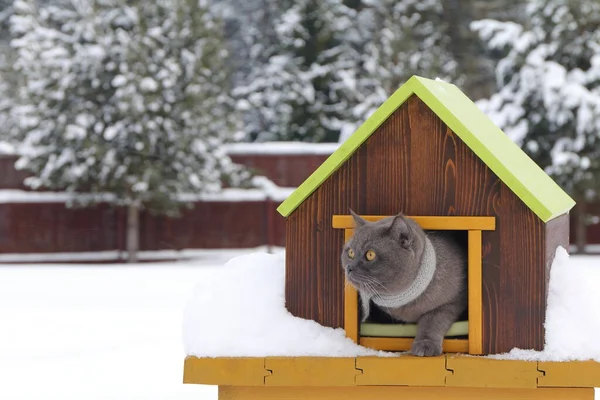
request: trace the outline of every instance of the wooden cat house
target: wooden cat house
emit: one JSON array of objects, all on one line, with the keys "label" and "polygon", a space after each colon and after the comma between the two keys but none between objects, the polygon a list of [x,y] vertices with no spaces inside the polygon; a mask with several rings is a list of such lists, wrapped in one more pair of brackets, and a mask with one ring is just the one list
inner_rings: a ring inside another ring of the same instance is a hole
[{"label": "wooden cat house", "polygon": [[550,268],[557,246],[568,247],[569,213],[575,202],[455,86],[443,82],[413,77],[397,91],[277,209],[287,219],[286,240],[286,306],[293,315],[317,321],[325,326],[345,328],[347,336],[365,346],[383,350],[409,350],[415,330],[389,326],[359,324],[356,290],[345,284],[339,256],[344,242],[352,233],[354,225],[349,208],[371,220],[403,212],[417,221],[424,229],[465,231],[468,238],[468,319],[455,324],[444,343],[444,351],[477,354],[503,353],[515,348],[542,350],[544,342],[544,323]]},{"label": "wooden cat house", "polygon": [[468,313],[447,333],[442,357],[414,357],[406,354],[396,357],[186,357],[184,368],[184,383],[219,385],[219,399],[393,399],[472,398],[505,399],[593,399],[595,387],[600,386],[600,362],[551,362],[493,359],[486,356],[510,351],[514,348],[542,350],[544,343],[544,325],[550,270],[557,247],[568,247],[569,212],[575,203],[455,85],[412,76],[277,209],[286,220],[285,305],[293,315],[333,328],[343,328],[347,337],[364,346],[384,350],[409,350],[415,334],[415,325],[360,323],[358,294],[345,280],[339,257],[345,240],[353,235],[354,224],[349,209],[372,221],[402,212],[428,230],[452,230],[464,235],[468,253]]}]

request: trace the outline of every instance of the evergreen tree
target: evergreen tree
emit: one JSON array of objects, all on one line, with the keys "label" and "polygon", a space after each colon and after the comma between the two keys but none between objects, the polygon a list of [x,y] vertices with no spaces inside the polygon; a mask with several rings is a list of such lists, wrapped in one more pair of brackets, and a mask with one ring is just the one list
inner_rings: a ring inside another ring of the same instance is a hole
[{"label": "evergreen tree", "polygon": [[14,57],[14,53],[10,47],[10,36],[9,19],[12,14],[12,1],[0,0],[0,142],[6,142],[10,140],[10,134],[12,123],[10,116],[10,111],[15,94],[16,85],[14,81],[15,77],[11,67]]},{"label": "evergreen tree", "polygon": [[283,0],[226,0],[222,4],[223,14],[227,16],[228,35],[228,45],[234,55],[232,59],[235,71],[234,79],[235,93],[238,100],[237,105],[244,119],[245,140],[255,141],[261,133],[268,131],[268,127],[273,118],[263,116],[271,114],[265,109],[260,107],[260,103],[252,93],[260,90],[260,86],[255,83],[261,80],[270,57],[282,51],[278,46],[278,37],[274,27],[284,11]]},{"label": "evergreen tree", "polygon": [[258,18],[259,24],[247,31],[250,67],[242,85],[237,87],[238,104],[247,117],[246,131],[250,140],[264,141],[269,140],[331,141],[343,140],[413,74],[442,78],[461,85],[462,78],[453,54],[448,49],[451,42],[450,28],[446,22],[442,0],[419,1],[415,0],[303,0],[295,1],[255,0],[269,3],[269,7],[261,8],[256,14],[267,18]]},{"label": "evergreen tree", "polygon": [[240,132],[228,86],[227,55],[223,45],[220,25],[204,2],[196,0],[163,0],[157,3],[138,0],[103,0],[72,2],[73,6],[55,5],[37,5],[35,0],[17,0],[11,22],[15,38],[12,43],[17,53],[15,68],[22,78],[18,107],[12,109],[20,124],[14,139],[23,144],[18,167],[30,170],[35,175],[26,183],[34,188],[42,187],[72,192],[77,204],[108,200],[119,206],[128,207],[128,246],[130,260],[134,260],[138,245],[138,216],[141,209],[175,215],[183,204],[182,195],[218,190],[225,176],[236,184],[245,175],[221,150],[222,144],[235,139]]},{"label": "evergreen tree", "polygon": [[450,46],[449,26],[444,22],[444,11],[443,2],[439,0],[376,0],[372,5],[375,11],[375,21],[373,39],[367,47],[368,57],[373,59],[373,67],[371,73],[381,77],[382,86],[388,93],[396,89],[413,74],[429,77],[435,77],[456,82],[459,77],[458,66],[453,54],[447,50]]},{"label": "evergreen tree", "polygon": [[[475,22],[473,26],[490,50],[503,55],[496,68],[498,91],[488,100],[481,103],[481,107],[544,169],[554,177],[578,202],[581,223],[588,219],[583,210],[586,202],[598,197],[600,181],[596,178],[600,172],[600,32],[600,3],[594,0],[536,0],[529,3],[527,10],[527,21],[525,25],[494,20],[483,20]],[[577,240],[583,240],[585,230],[580,227]]]},{"label": "evergreen tree", "polygon": [[234,71],[233,81],[236,86],[251,79],[252,73],[261,69],[272,54],[272,47],[276,45],[275,20],[280,17],[286,0],[224,0],[215,2],[215,6],[225,23],[225,32],[228,48],[231,54],[229,59]]},{"label": "evergreen tree", "polygon": [[[450,33],[451,27],[445,21],[444,1],[438,0],[364,0],[357,21],[357,28],[364,40],[360,46],[361,62],[357,77],[356,91],[359,99],[353,111],[353,119],[359,123],[365,120],[397,89],[413,75],[442,79],[461,86],[464,79],[455,56],[450,50],[452,41]],[[354,129],[348,129],[340,136],[340,141],[345,140]]]},{"label": "evergreen tree", "polygon": [[256,47],[253,51],[253,59],[257,60],[244,85],[236,89],[241,110],[255,111],[254,118],[247,128],[251,141],[284,140],[325,142],[337,141],[341,125],[348,117],[348,111],[351,105],[344,89],[347,77],[355,73],[353,63],[349,63],[340,35],[338,15],[345,6],[340,0],[299,0],[288,5],[276,14],[273,40],[262,41],[260,36],[254,36]]}]

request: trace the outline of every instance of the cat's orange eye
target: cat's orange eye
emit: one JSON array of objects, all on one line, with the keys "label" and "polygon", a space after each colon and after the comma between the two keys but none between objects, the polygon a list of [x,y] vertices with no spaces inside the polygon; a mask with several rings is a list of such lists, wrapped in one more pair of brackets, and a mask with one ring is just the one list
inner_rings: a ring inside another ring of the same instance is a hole
[{"label": "cat's orange eye", "polygon": [[372,261],[376,257],[376,253],[372,250],[368,250],[366,254],[366,258],[368,261]]},{"label": "cat's orange eye", "polygon": [[354,253],[353,249],[348,249],[348,252],[347,253],[349,258],[353,259],[355,257],[355,253]]}]

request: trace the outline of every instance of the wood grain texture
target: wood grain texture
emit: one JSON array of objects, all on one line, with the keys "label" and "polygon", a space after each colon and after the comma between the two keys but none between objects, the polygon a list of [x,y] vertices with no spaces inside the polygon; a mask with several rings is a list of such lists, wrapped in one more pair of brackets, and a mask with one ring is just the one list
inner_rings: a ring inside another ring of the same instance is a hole
[{"label": "wood grain texture", "polygon": [[367,399],[390,400],[429,400],[433,399],[456,400],[556,400],[594,400],[594,388],[576,389],[549,388],[545,389],[510,389],[474,388],[422,387],[384,386],[334,387],[257,387],[219,386],[218,400],[363,400]]},{"label": "wood grain texture", "polygon": [[[347,211],[349,207],[360,209],[359,204],[364,204],[364,190],[349,190],[356,187],[357,183],[365,179],[365,157],[360,155],[365,151],[360,149],[343,166],[334,173],[334,178],[326,180],[288,219],[286,223],[286,306],[292,314],[316,321],[326,326],[343,327],[343,298],[344,276],[339,260],[344,238],[343,230],[333,231],[331,224],[331,210],[338,213],[342,210]],[[343,193],[344,186],[348,188],[348,194]]]},{"label": "wood grain texture", "polygon": [[412,97],[399,109],[336,171],[291,214],[287,221],[286,252],[286,305],[292,314],[335,328],[344,326],[344,279],[339,260],[344,240],[344,230],[332,228],[332,215],[349,215],[349,208],[361,215],[393,215],[401,211],[408,215],[425,216],[496,216],[496,231],[482,231],[482,333],[484,354],[506,352],[515,347],[541,349],[543,345],[543,324],[545,317],[546,268],[547,258],[546,227],[450,129],[418,98]]},{"label": "wood grain texture", "polygon": [[498,308],[495,324],[497,336],[490,350],[495,353],[506,352],[515,347],[526,349],[543,350],[545,311],[546,306],[545,295],[545,277],[546,273],[545,258],[545,225],[503,184],[501,191],[501,201],[502,205],[500,219],[500,268],[498,280],[496,283],[497,297],[493,300]]},{"label": "wood grain texture", "polygon": [[551,267],[555,257],[557,248],[561,247],[568,251],[570,240],[569,241],[570,221],[570,217],[567,213],[549,222],[545,225],[546,251],[545,256],[546,265],[545,288],[545,293],[544,298],[547,303],[547,299]]},{"label": "wood grain texture", "polygon": [[224,385],[234,385],[247,386],[264,385],[265,377],[270,374],[265,368],[265,359],[261,357],[219,358],[209,358],[187,357],[184,363],[184,371],[183,382],[191,384]]},{"label": "wood grain texture", "polygon": [[[347,337],[350,338],[353,342],[358,343],[359,337],[359,310],[358,306],[359,298],[358,292],[355,287],[346,281],[344,291],[344,329]],[[353,231],[346,228],[344,235],[344,241],[346,242],[351,238]]]},{"label": "wood grain texture", "polygon": [[[424,230],[495,230],[495,217],[470,217],[448,216],[414,216],[410,215],[407,217],[418,223]],[[332,227],[336,229],[348,229],[356,227],[352,215],[334,215],[332,218]],[[373,216],[361,215],[361,218],[373,222],[390,216]]]},{"label": "wood grain texture", "polygon": [[459,357],[447,357],[446,368],[454,372],[446,379],[446,386],[459,387],[514,388],[537,388],[537,378],[543,375],[537,368],[537,363],[533,362],[516,360],[500,360],[485,358]]},{"label": "wood grain texture", "polygon": [[424,357],[403,356],[399,357],[382,358],[378,357],[356,357],[356,368],[363,372],[356,377],[356,385],[399,385],[422,386],[445,386],[446,377],[452,373],[445,368],[446,360],[445,356],[435,357]]},{"label": "wood grain texture", "polygon": [[348,282],[345,283],[344,300],[344,329],[347,337],[356,343],[358,343],[359,337],[359,315],[358,302],[359,298],[358,291]]},{"label": "wood grain texture", "polygon": [[474,355],[479,355],[483,353],[482,344],[483,346],[482,331],[482,232],[479,230],[470,230],[468,233],[468,319],[469,323],[468,328],[469,354]]},{"label": "wood grain texture", "polygon": [[187,357],[184,364],[184,384],[208,384],[226,386],[318,386],[322,388],[338,386],[384,385],[405,386],[437,386],[475,388],[479,387],[494,388],[591,388],[600,386],[600,363],[591,361],[557,362],[543,362],[516,360],[501,360],[489,358],[447,354],[437,357],[414,357],[406,354],[395,357],[377,357],[373,356],[343,357],[229,357],[204,358]]},{"label": "wood grain texture", "polygon": [[578,361],[573,362],[539,362],[538,369],[544,373],[542,377],[538,378],[538,387],[600,387],[600,363],[592,361]]},{"label": "wood grain texture", "polygon": [[265,360],[265,368],[272,373],[264,379],[265,386],[354,386],[356,375],[360,372],[355,369],[355,358],[351,357],[346,358],[330,357],[267,357]]}]

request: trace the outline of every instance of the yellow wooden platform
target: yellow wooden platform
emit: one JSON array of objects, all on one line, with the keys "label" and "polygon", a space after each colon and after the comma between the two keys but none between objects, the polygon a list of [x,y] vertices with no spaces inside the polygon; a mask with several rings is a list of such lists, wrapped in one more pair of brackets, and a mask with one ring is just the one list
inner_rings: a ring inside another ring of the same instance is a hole
[{"label": "yellow wooden platform", "polygon": [[376,398],[381,399],[482,399],[594,399],[594,387],[600,387],[600,362],[545,362],[506,360],[448,354],[437,357],[415,357],[408,355],[393,357],[351,357],[345,358],[321,357],[207,358],[186,357],[184,367],[184,383],[219,385],[219,399],[253,400],[258,399],[306,399],[317,400],[321,399],[344,400]]}]

